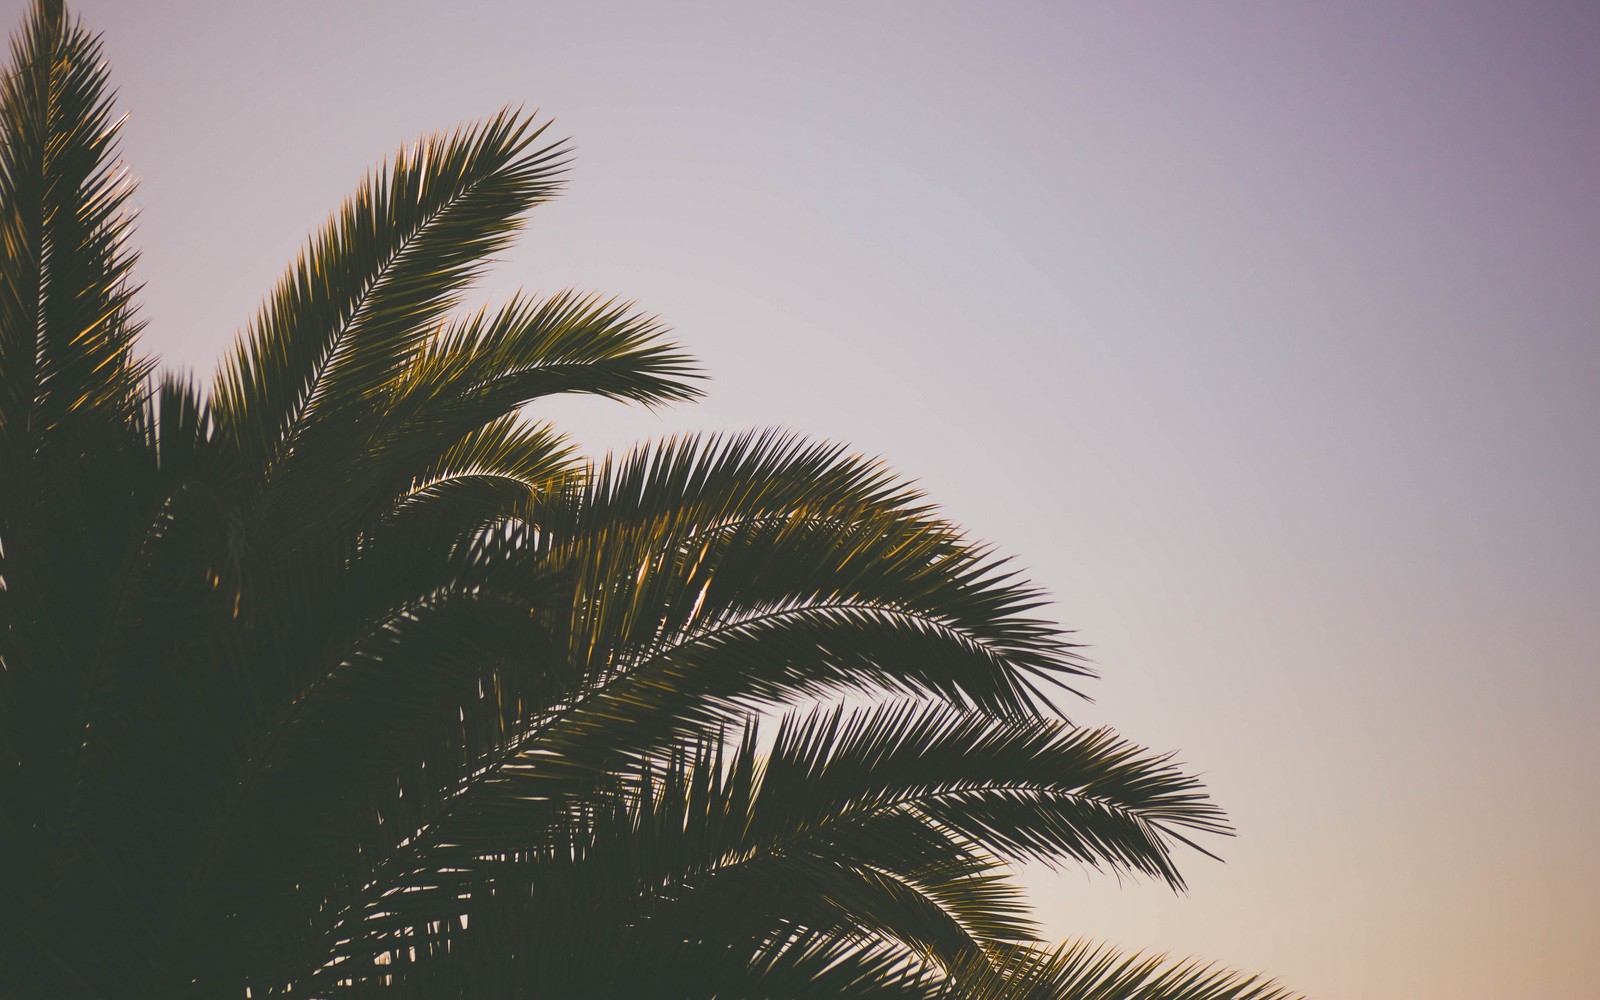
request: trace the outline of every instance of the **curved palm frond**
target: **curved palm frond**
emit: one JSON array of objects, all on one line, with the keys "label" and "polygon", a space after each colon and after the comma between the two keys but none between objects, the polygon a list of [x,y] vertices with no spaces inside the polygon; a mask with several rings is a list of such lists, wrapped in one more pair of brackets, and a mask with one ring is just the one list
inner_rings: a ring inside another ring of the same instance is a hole
[{"label": "curved palm frond", "polygon": [[1127,953],[1088,941],[1066,943],[1052,949],[1035,946],[1003,946],[993,949],[987,959],[956,970],[935,995],[938,1000],[1141,1000],[1304,1000],[1302,995],[1286,989],[1267,977],[1235,972],[1192,959],[1172,960],[1168,956]]},{"label": "curved palm frond", "polygon": [[[1005,856],[1085,864],[1154,875],[1180,886],[1170,852],[1194,833],[1226,833],[1221,815],[1191,779],[1157,756],[1097,730],[1003,720],[945,705],[906,703],[848,712],[836,709],[786,717],[768,751],[756,724],[643,760],[635,772],[617,772],[609,792],[527,800],[524,784],[507,775],[490,776],[469,817],[457,816],[446,841],[429,841],[394,881],[374,884],[359,925],[342,930],[359,952],[339,951],[341,976],[382,959],[382,976],[405,976],[412,965],[450,954],[458,941],[480,935],[518,941],[518,950],[539,967],[598,966],[618,929],[627,929],[630,950],[727,947],[743,938],[738,960],[747,963],[787,921],[898,946],[924,964],[961,971],[998,944],[1034,940],[1021,895],[1005,875]],[[506,899],[528,900],[526,908],[507,911]],[[582,886],[580,891],[549,893],[558,885]]]},{"label": "curved palm frond", "polygon": [[538,733],[539,743],[577,761],[585,754],[615,755],[693,728],[720,725],[752,708],[847,689],[932,695],[1013,717],[1036,717],[1047,708],[1038,686],[1089,673],[1055,626],[1030,616],[1043,597],[1005,572],[1004,564],[931,513],[917,493],[876,463],[834,446],[769,432],[726,438],[672,440],[605,463],[568,508],[539,510],[539,530],[551,539],[544,561],[575,577],[569,617],[572,649],[587,689]]},{"label": "curved palm frond", "polygon": [[292,267],[217,376],[214,403],[222,431],[237,443],[252,467],[269,474],[307,443],[302,439],[320,424],[329,435],[372,413],[419,343],[491,257],[511,241],[523,212],[557,192],[566,165],[564,144],[535,145],[547,129],[508,109],[481,125],[428,139],[396,154],[392,163],[370,175]]}]

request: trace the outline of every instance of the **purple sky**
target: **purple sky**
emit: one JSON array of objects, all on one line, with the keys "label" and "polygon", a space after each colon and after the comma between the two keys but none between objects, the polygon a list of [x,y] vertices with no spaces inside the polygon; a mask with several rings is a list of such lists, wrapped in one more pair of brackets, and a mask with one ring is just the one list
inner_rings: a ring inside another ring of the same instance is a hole
[{"label": "purple sky", "polygon": [[[75,8],[105,34],[137,175],[149,349],[206,374],[293,255],[369,166],[403,142],[518,102],[543,108],[580,151],[569,194],[538,213],[523,244],[485,284],[485,298],[577,285],[633,297],[669,322],[715,376],[706,403],[653,414],[582,402],[550,410],[596,450],[679,430],[779,424],[885,456],[971,530],[1019,556],[1106,673],[1074,718],[1107,723],[1200,769],[1241,830],[1218,863],[1192,858],[1190,895],[1079,874],[1028,873],[1049,928],[1269,970],[1313,996],[1463,1000],[1588,998],[1600,976],[1600,724],[1600,88],[1600,4],[1576,3],[908,3],[712,4],[280,2],[82,0]],[[11,26],[26,5],[4,0]]]}]

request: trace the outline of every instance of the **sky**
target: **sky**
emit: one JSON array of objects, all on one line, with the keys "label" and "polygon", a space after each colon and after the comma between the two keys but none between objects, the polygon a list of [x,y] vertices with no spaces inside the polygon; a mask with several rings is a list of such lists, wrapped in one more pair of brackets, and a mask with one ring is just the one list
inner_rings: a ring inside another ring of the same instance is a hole
[{"label": "sky", "polygon": [[[147,350],[205,377],[303,243],[371,167],[406,141],[517,105],[540,109],[578,150],[571,183],[483,284],[483,300],[576,287],[618,294],[661,316],[712,375],[706,401],[651,413],[590,401],[542,407],[595,452],[678,431],[781,426],[883,456],[970,531],[1014,555],[1104,674],[1070,714],[1165,750],[1201,773],[1240,831],[1215,847],[1226,863],[1187,858],[1188,893],[1074,871],[1025,873],[1048,930],[1264,969],[1316,999],[1579,1000],[1600,980],[1600,651],[1600,5],[1586,2],[1094,3],[645,3],[83,0],[74,8],[105,35],[137,190]],[[26,4],[2,0],[12,26]]]}]

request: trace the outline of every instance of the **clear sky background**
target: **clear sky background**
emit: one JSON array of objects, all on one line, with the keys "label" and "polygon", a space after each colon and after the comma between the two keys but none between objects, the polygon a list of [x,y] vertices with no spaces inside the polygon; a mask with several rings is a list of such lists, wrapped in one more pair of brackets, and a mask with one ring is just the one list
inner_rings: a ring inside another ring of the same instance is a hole
[{"label": "clear sky background", "polygon": [[[75,8],[104,33],[128,122],[124,150],[138,176],[148,349],[205,375],[307,237],[376,161],[413,137],[523,102],[551,114],[579,151],[568,195],[537,213],[522,245],[485,284],[485,298],[578,285],[633,298],[668,321],[714,376],[706,402],[653,414],[593,402],[550,409],[595,450],[680,430],[778,425],[854,444],[920,481],[959,523],[1018,557],[1105,673],[1073,715],[1180,754],[1230,810],[1241,834],[1218,846],[1227,864],[1191,857],[1189,894],[1078,873],[1027,873],[1052,935],[1082,934],[1268,970],[1317,998],[1587,999],[1600,979],[1600,642],[1600,3],[1474,3],[642,3],[81,0]],[[26,4],[2,0],[12,27]]]}]

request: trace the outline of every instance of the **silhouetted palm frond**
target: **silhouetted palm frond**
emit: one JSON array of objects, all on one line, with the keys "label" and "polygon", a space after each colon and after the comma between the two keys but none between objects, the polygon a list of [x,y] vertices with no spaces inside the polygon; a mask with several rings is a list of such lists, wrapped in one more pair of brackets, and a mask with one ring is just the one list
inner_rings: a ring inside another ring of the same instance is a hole
[{"label": "silhouetted palm frond", "polygon": [[1237,973],[1195,960],[1173,960],[1163,955],[1128,954],[1090,941],[1069,942],[1053,949],[1036,946],[999,946],[982,961],[974,961],[946,981],[931,996],[937,1000],[1304,1000],[1264,976]]}]

